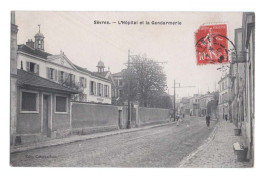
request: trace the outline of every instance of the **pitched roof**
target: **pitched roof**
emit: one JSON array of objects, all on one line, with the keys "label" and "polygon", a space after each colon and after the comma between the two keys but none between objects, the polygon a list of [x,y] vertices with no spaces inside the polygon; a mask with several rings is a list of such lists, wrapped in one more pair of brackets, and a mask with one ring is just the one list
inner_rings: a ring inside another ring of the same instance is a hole
[{"label": "pitched roof", "polygon": [[33,48],[31,48],[31,47],[24,44],[20,45],[18,45],[18,51],[22,51],[28,54],[29,54],[39,57],[46,59],[48,58],[46,57],[53,55],[51,54],[46,52]]},{"label": "pitched roof", "polygon": [[93,76],[103,79],[110,82],[110,80],[106,78],[101,75],[97,74],[96,72],[92,72],[86,69],[81,67],[74,64],[73,64],[76,68],[78,70],[92,75]]},{"label": "pitched roof", "polygon": [[57,83],[41,77],[29,72],[27,72],[23,70],[18,69],[17,71],[17,75],[18,77],[17,82],[19,86],[26,86],[38,88],[43,88],[47,90],[54,90],[56,91],[68,93],[75,94],[79,93],[79,92],[70,88],[69,88]]},{"label": "pitched roof", "polygon": [[122,71],[121,72],[115,73],[112,75],[115,77],[122,77],[123,76]]},{"label": "pitched roof", "polygon": [[[31,48],[31,47],[24,44],[20,45],[18,45],[18,51],[20,51],[24,52],[28,54],[30,54],[37,57],[40,57],[47,60],[49,58],[56,57],[56,56],[46,52],[33,48]],[[74,65],[76,69],[80,71],[85,73],[90,74],[93,76],[103,79],[107,81],[111,81],[108,79],[107,79],[104,77],[98,74],[96,74],[83,68],[72,63],[73,67]],[[58,55],[57,56],[58,58]]]},{"label": "pitched roof", "polygon": [[92,73],[97,74],[105,78],[106,78],[106,76],[109,71],[106,71],[102,72],[94,72]]}]

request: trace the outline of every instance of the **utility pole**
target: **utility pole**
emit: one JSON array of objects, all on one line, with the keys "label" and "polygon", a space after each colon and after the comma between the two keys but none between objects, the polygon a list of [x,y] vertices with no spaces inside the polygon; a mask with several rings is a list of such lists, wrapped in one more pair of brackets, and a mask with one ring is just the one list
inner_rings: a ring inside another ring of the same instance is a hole
[{"label": "utility pole", "polygon": [[176,108],[175,103],[175,79],[174,82],[174,120],[176,119],[175,106]]},{"label": "utility pole", "polygon": [[[127,128],[131,129],[129,128],[133,127],[131,125],[131,108],[130,93],[130,77],[128,77],[128,84],[127,88],[128,94],[127,98],[128,106],[128,113]],[[139,57],[139,55],[131,55],[130,53],[130,49],[128,49],[128,62],[124,64],[128,65],[127,66],[127,70],[130,71],[130,65],[134,65],[139,64],[141,63],[136,63],[130,62],[131,57]],[[161,64],[165,64],[168,62],[152,62],[155,63]],[[147,58],[146,56],[146,59],[153,59],[151,58]],[[141,64],[143,64],[142,62]]]},{"label": "utility pole", "polygon": [[[180,84],[181,83],[176,83],[174,79],[174,88],[173,86],[174,90],[174,120],[176,117],[176,104],[175,106],[176,102],[176,96],[175,89],[178,88],[192,88],[197,87],[195,86],[183,86],[181,87]],[[176,87],[176,84],[179,84],[179,87]]]},{"label": "utility pole", "polygon": [[[131,127],[131,112],[130,97],[130,79],[128,76],[128,119],[127,128],[130,129]],[[128,49],[128,57],[127,70],[130,71],[129,69],[130,67],[130,49]]]}]

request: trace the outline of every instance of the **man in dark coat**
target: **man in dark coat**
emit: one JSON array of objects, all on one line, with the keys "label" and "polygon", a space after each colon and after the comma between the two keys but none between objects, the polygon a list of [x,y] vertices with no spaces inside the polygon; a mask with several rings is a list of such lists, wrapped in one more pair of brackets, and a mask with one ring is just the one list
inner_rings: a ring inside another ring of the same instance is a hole
[{"label": "man in dark coat", "polygon": [[209,129],[210,126],[210,115],[208,113],[206,116],[206,124]]}]

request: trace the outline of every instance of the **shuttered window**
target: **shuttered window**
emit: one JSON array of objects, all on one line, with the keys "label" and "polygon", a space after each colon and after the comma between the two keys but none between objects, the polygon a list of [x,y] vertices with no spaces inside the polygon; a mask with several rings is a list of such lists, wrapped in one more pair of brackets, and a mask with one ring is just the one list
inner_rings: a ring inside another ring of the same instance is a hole
[{"label": "shuttered window", "polygon": [[56,70],[52,68],[48,68],[47,66],[46,70],[47,74],[47,78],[51,80],[57,81],[57,70]]},{"label": "shuttered window", "polygon": [[58,71],[58,80],[61,84],[62,83],[66,80],[64,80],[65,75],[63,71]]},{"label": "shuttered window", "polygon": [[80,77],[80,86],[84,88],[86,88],[86,82],[87,82],[86,78],[82,77]]},{"label": "shuttered window", "polygon": [[27,60],[26,65],[26,70],[29,72],[34,73],[38,75],[39,75],[39,64],[34,63],[32,62],[28,62]]},{"label": "shuttered window", "polygon": [[90,94],[92,95],[96,95],[97,94],[96,87],[96,82],[92,81],[90,81]]}]

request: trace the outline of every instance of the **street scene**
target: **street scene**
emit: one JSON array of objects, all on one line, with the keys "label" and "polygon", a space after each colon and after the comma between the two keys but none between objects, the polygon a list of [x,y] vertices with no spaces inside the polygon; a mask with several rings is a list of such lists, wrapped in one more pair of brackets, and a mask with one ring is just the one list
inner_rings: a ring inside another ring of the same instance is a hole
[{"label": "street scene", "polygon": [[[203,118],[198,119],[189,117],[183,121],[181,125],[177,128],[174,128],[175,124],[171,124],[163,126],[127,133],[109,136],[101,138],[96,138],[89,140],[76,142],[68,144],[22,152],[15,153],[12,155],[11,162],[16,166],[71,166],[110,167],[176,167],[184,156],[185,156],[201,145],[203,142],[209,135],[216,123],[215,121],[212,127],[209,131],[205,126],[205,122]],[[48,156],[51,158],[43,159],[39,159],[44,156]]]},{"label": "street scene", "polygon": [[255,14],[250,12],[93,12],[11,11],[11,54],[10,63],[11,67],[10,118],[10,165],[16,167],[125,167],[136,168],[143,167],[178,168],[254,168],[255,121]]}]

